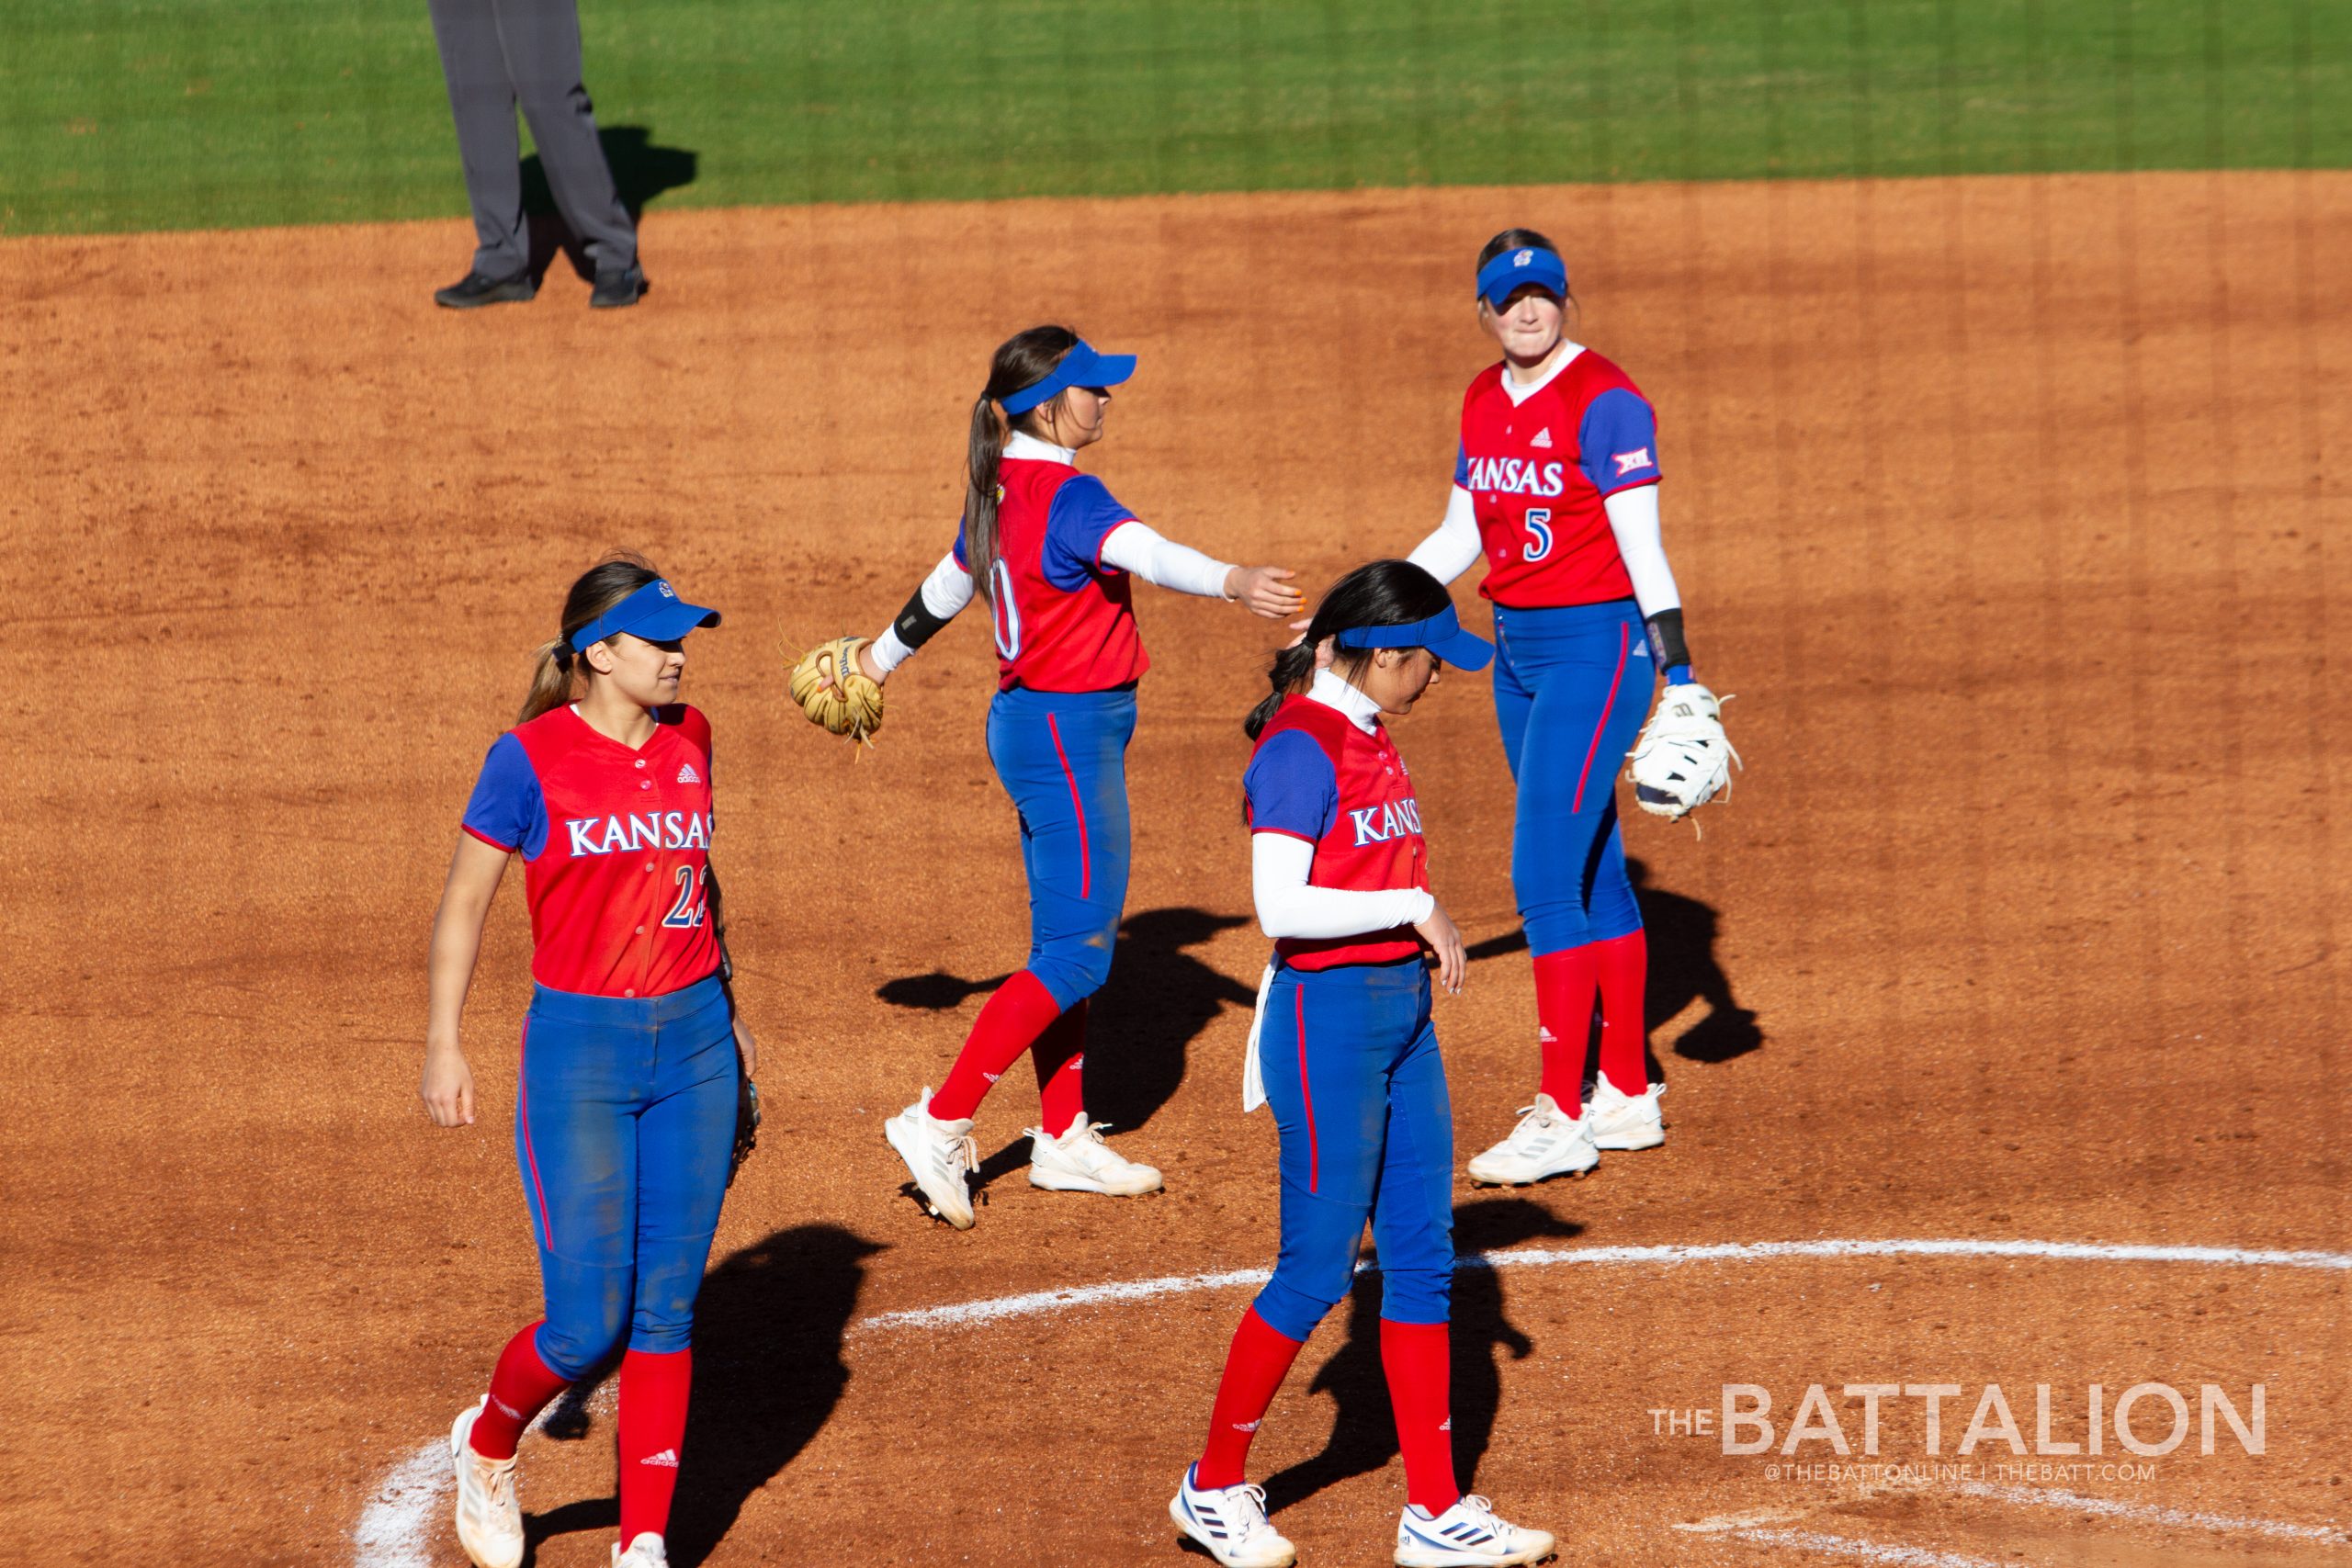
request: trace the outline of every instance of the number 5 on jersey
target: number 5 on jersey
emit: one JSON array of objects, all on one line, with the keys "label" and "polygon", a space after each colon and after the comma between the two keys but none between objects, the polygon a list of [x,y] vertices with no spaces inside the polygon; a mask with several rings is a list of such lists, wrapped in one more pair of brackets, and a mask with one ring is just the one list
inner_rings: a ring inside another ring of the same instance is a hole
[{"label": "number 5 on jersey", "polygon": [[1523,558],[1530,563],[1538,562],[1545,558],[1551,551],[1554,544],[1554,535],[1550,525],[1551,509],[1529,509],[1524,515],[1524,525],[1530,536],[1529,541],[1523,547]]}]

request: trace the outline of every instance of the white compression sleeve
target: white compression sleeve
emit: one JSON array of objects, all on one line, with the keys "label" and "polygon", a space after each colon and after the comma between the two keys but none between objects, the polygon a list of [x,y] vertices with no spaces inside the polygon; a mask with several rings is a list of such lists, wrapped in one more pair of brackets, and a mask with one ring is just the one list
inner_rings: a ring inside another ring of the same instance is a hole
[{"label": "white compression sleeve", "polygon": [[1407,558],[1413,564],[1424,568],[1442,583],[1450,583],[1479,560],[1482,551],[1472,495],[1458,485],[1452,490],[1444,519]]},{"label": "white compression sleeve", "polygon": [[[923,609],[942,622],[949,621],[970,603],[975,593],[973,579],[950,552],[943,558],[919,588]],[[871,641],[867,650],[885,677],[914,652],[914,649],[899,637],[895,622]]]},{"label": "white compression sleeve", "polygon": [[1226,598],[1225,584],[1233,566],[1216,560],[1200,551],[1168,539],[1141,521],[1130,520],[1118,524],[1105,538],[1100,554],[1103,562],[1162,588],[1203,597]]},{"label": "white compression sleeve", "polygon": [[1307,885],[1316,846],[1288,834],[1264,832],[1252,835],[1253,896],[1260,925],[1269,938],[1337,938],[1414,925],[1427,919],[1436,906],[1432,895],[1420,889],[1363,891],[1317,887]]},{"label": "white compression sleeve", "polygon": [[1657,484],[1645,484],[1609,495],[1604,503],[1611,528],[1632,583],[1640,612],[1645,619],[1680,605],[1679,591],[1663,547]]}]

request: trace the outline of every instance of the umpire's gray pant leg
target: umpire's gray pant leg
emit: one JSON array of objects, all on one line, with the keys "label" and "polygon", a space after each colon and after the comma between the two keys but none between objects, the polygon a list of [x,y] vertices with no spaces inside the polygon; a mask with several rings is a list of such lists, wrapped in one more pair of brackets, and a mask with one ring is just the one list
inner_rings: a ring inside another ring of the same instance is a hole
[{"label": "umpire's gray pant leg", "polygon": [[618,196],[602,148],[583,76],[580,28],[575,0],[494,0],[507,69],[560,211],[598,271],[628,268],[637,263],[637,235]]},{"label": "umpire's gray pant leg", "polygon": [[529,263],[522,197],[514,94],[500,39],[495,0],[428,0],[431,18],[443,65],[478,243],[472,269],[489,277],[504,278],[523,272]]}]

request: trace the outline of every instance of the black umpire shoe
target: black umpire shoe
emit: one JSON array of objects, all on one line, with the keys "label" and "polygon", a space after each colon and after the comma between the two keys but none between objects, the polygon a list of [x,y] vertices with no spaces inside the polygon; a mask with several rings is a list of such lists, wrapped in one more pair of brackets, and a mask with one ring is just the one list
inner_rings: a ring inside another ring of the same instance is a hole
[{"label": "black umpire shoe", "polygon": [[647,282],[641,268],[633,264],[625,269],[600,270],[596,273],[590,303],[592,309],[613,309],[631,306],[638,302],[647,289]]},{"label": "black umpire shoe", "polygon": [[503,279],[496,279],[479,273],[470,273],[458,283],[437,290],[435,295],[436,304],[447,308],[462,310],[505,302],[527,302],[536,297],[536,284],[526,271]]}]

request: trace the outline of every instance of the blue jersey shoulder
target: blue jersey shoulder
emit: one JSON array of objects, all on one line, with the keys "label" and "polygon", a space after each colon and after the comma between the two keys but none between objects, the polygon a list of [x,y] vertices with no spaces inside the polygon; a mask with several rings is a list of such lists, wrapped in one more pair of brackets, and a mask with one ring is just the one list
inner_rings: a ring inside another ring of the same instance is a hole
[{"label": "blue jersey shoulder", "polygon": [[549,827],[542,789],[525,747],[512,730],[501,736],[490,748],[462,821],[467,831],[496,847],[534,859],[544,850]]},{"label": "blue jersey shoulder", "polygon": [[1060,484],[1050,504],[1041,565],[1047,582],[1065,592],[1076,591],[1093,574],[1107,570],[1100,562],[1101,548],[1111,531],[1136,515],[1117,501],[1100,479],[1080,473]]},{"label": "blue jersey shoulder", "polygon": [[1650,403],[1632,389],[1615,386],[1600,392],[1588,404],[1579,426],[1580,465],[1589,479],[1602,495],[1659,479],[1656,421]]},{"label": "blue jersey shoulder", "polygon": [[1329,755],[1312,736],[1296,728],[1280,731],[1260,746],[1244,776],[1244,790],[1249,801],[1251,831],[1276,831],[1317,842],[1331,829],[1337,818],[1339,795],[1336,771]]}]

